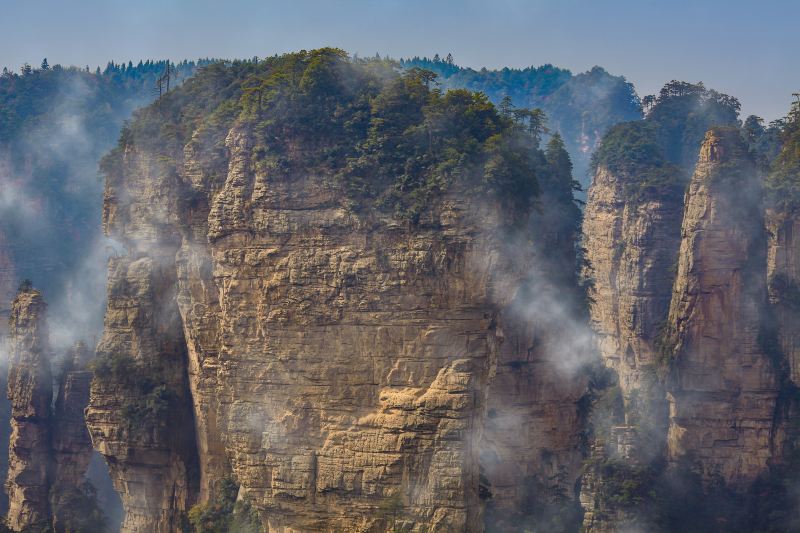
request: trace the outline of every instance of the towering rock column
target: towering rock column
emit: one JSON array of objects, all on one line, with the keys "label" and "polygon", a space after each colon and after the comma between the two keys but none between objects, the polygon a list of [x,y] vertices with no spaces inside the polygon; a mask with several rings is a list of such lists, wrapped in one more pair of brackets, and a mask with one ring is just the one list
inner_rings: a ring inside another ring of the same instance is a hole
[{"label": "towering rock column", "polygon": [[8,381],[8,397],[12,405],[11,420],[12,431],[9,448],[9,466],[6,488],[9,498],[8,525],[16,530],[46,523],[49,518],[49,493],[50,439],[49,417],[53,391],[50,365],[45,303],[39,291],[27,289],[19,293],[13,303],[10,319],[10,363]]},{"label": "towering rock column", "polygon": [[171,533],[179,530],[183,515],[193,503],[196,491],[192,484],[196,477],[196,458],[193,421],[186,380],[185,349],[174,299],[174,271],[160,263],[160,259],[120,257],[111,260],[109,276],[109,300],[103,337],[97,349],[98,365],[92,385],[86,420],[96,448],[106,458],[112,480],[121,497],[125,511],[123,532]]},{"label": "towering rock column", "polygon": [[697,166],[686,196],[678,270],[670,312],[671,340],[674,344],[673,379],[669,386],[670,418],[667,453],[672,461],[691,457],[702,469],[707,478],[712,476],[734,485],[751,481],[764,469],[771,455],[773,435],[773,419],[778,388],[774,364],[759,343],[762,310],[765,302],[765,242],[760,183],[737,129],[714,128],[706,134]]},{"label": "towering rock column", "polygon": [[[682,209],[681,192],[669,191],[665,194],[634,195],[631,191],[643,177],[610,170],[600,166],[589,191],[583,226],[585,247],[594,283],[591,292],[590,314],[593,328],[597,334],[600,351],[606,365],[617,371],[621,389],[626,395],[643,385],[643,381],[658,359],[656,340],[661,325],[667,317],[674,274],[672,270],[680,242],[679,228]],[[681,172],[677,167],[671,167],[671,172]]]},{"label": "towering rock column", "polygon": [[[582,478],[581,503],[584,509],[584,530],[594,532],[610,532],[628,528],[640,510],[607,498],[605,471],[597,466],[615,459],[627,465],[645,463],[662,454],[667,423],[663,387],[657,376],[660,357],[657,342],[659,330],[667,317],[674,274],[673,269],[680,242],[680,220],[682,209],[682,188],[681,170],[661,160],[645,164],[640,162],[636,171],[598,167],[589,194],[583,222],[584,246],[591,279],[589,312],[599,351],[604,364],[615,371],[625,408],[618,419],[603,421],[611,427],[595,428],[595,440],[591,445],[590,468],[586,469]],[[665,188],[648,188],[647,181],[651,173],[668,176],[671,185]]]}]

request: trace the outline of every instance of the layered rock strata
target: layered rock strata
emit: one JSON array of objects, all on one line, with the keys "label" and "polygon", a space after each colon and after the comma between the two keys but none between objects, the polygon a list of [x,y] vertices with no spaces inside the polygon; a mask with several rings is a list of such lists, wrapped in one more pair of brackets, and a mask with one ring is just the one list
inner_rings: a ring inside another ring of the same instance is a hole
[{"label": "layered rock strata", "polygon": [[46,314],[46,305],[39,291],[27,290],[19,293],[13,303],[9,324],[9,356],[8,397],[11,403],[11,424],[12,430],[9,447],[9,464],[6,491],[9,497],[8,525],[15,530],[47,524],[50,518],[49,491],[51,457],[50,438],[50,414],[53,391]]},{"label": "layered rock strata", "polygon": [[696,169],[686,194],[678,270],[670,312],[671,340],[674,344],[673,377],[669,385],[670,423],[668,438],[668,455],[673,462],[687,457],[700,466],[706,478],[715,477],[733,485],[750,482],[765,469],[773,451],[775,405],[779,387],[775,363],[766,352],[760,339],[763,311],[766,301],[766,239],[763,222],[760,183],[738,131],[734,129],[712,129],[706,134]]},{"label": "layered rock strata", "polygon": [[653,371],[659,360],[657,341],[669,310],[675,263],[680,242],[680,227],[683,202],[680,194],[646,194],[642,197],[632,195],[629,189],[638,187],[640,176],[615,173],[600,166],[589,190],[583,225],[584,245],[593,283],[590,290],[590,316],[602,357],[606,364],[617,372],[621,389],[626,396],[636,389],[652,385]]},{"label": "layered rock strata", "polygon": [[197,472],[192,411],[189,401],[186,368],[186,348],[182,337],[174,294],[175,270],[159,263],[160,257],[121,257],[111,259],[109,277],[109,303],[106,313],[104,334],[97,348],[98,361],[108,361],[112,371],[92,381],[90,403],[85,417],[96,449],[106,458],[115,488],[120,493],[125,511],[123,531],[165,532],[178,530],[196,496]]},{"label": "layered rock strata", "polygon": [[[504,315],[531,266],[529,248],[503,208],[468,190],[454,190],[437,202],[414,228],[370,211],[353,213],[336,187],[312,176],[283,176],[254,165],[254,144],[248,129],[235,126],[226,139],[227,154],[216,159],[187,145],[180,176],[160,172],[156,156],[131,151],[124,156],[124,170],[107,184],[105,215],[106,231],[129,247],[129,255],[111,261],[105,334],[98,350],[100,357],[125,356],[146,365],[169,363],[165,386],[180,398],[192,396],[194,412],[179,418],[155,418],[152,430],[135,432],[119,415],[128,385],[95,380],[87,419],[96,445],[106,458],[126,509],[125,531],[174,531],[176,521],[194,500],[205,501],[221,479],[232,476],[269,531],[368,531],[399,527],[437,531],[482,531],[481,442],[490,415],[513,405],[525,419],[525,435],[543,442],[534,452],[501,459],[512,477],[490,472],[499,495],[512,494],[517,478],[536,476],[563,487],[574,481],[579,462],[577,409],[581,381],[550,397],[540,386],[558,359],[535,346],[529,330]],[[527,371],[516,368],[520,360],[532,363]],[[197,471],[192,471],[191,454],[197,453]],[[174,437],[192,434],[192,442]]]},{"label": "layered rock strata", "polygon": [[52,528],[57,531],[69,530],[75,519],[74,496],[83,494],[86,473],[93,450],[84,418],[92,375],[87,366],[91,354],[81,341],[66,353],[58,382],[58,392],[54,409],[52,404],[54,388],[46,315],[46,306],[40,293],[32,289],[23,289],[13,302],[10,324],[10,353],[8,385],[8,397],[12,405],[11,422],[12,433],[9,448],[9,468],[6,489],[9,499],[8,525],[15,530],[27,530],[31,528]]},{"label": "layered rock strata", "polygon": [[[648,191],[643,183],[644,176],[621,171],[614,172],[600,165],[590,188],[583,223],[583,243],[586,249],[587,275],[593,281],[589,287],[589,314],[600,356],[604,364],[614,372],[614,387],[619,387],[623,403],[618,419],[598,421],[609,428],[595,428],[595,439],[591,444],[590,460],[581,481],[580,500],[585,513],[583,526],[586,531],[611,532],[628,527],[633,523],[638,510],[622,504],[616,504],[604,496],[609,490],[602,465],[611,460],[630,462],[635,458],[646,462],[660,455],[667,422],[663,385],[658,377],[661,360],[659,337],[667,318],[679,244],[682,197],[673,187]],[[674,182],[680,183],[680,168],[668,167]],[[615,441],[624,436],[624,447]],[[598,435],[608,433],[605,439]]]}]

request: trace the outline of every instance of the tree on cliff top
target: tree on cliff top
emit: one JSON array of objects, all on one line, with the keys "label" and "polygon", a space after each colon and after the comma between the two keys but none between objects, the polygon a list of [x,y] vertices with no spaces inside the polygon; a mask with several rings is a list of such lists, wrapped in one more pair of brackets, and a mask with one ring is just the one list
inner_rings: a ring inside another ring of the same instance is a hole
[{"label": "tree on cliff top", "polygon": [[787,213],[796,213],[800,207],[800,96],[796,95],[797,99],[792,105],[789,113],[783,121],[780,135],[782,142],[782,147],[774,162],[766,181],[767,196],[771,206],[780,211]]},{"label": "tree on cliff top", "polygon": [[651,104],[644,120],[655,125],[657,139],[664,152],[664,156],[671,162],[689,171],[694,167],[699,149],[706,132],[713,126],[736,126],[741,105],[736,98],[713,90],[706,89],[702,83],[693,84],[674,80],[665,85],[657,96],[646,97],[647,102]]},{"label": "tree on cliff top", "polygon": [[596,172],[598,165],[625,176],[626,193],[630,199],[641,199],[648,194],[662,194],[681,195],[685,182],[695,166],[700,146],[707,131],[714,126],[739,127],[738,116],[740,105],[736,98],[705,88],[702,83],[694,84],[674,80],[664,86],[658,94],[645,97],[642,101],[647,112],[644,120],[618,124],[609,130],[592,157],[592,166]]}]

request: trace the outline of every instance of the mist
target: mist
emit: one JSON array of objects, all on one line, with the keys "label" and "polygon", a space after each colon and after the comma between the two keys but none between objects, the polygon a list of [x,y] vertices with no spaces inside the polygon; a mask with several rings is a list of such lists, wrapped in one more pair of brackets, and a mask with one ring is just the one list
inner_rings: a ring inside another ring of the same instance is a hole
[{"label": "mist", "polygon": [[[0,87],[14,87],[19,97],[4,104],[7,115],[0,116],[0,267],[0,369],[2,393],[0,403],[0,449],[8,450],[10,406],[5,392],[9,358],[5,324],[16,289],[22,280],[30,280],[47,302],[51,369],[58,381],[64,353],[78,341],[84,341],[92,354],[103,328],[108,257],[120,254],[121,246],[102,234],[103,181],[98,166],[100,158],[116,144],[122,126],[132,115],[134,110],[158,97],[154,80],[164,70],[164,63],[148,61],[135,67],[111,64],[101,74],[57,65],[21,74],[4,73],[0,79]],[[87,476],[98,492],[98,501],[109,519],[110,532],[118,529],[122,513],[119,497],[112,487],[105,462],[96,453]],[[182,63],[176,68],[185,79],[195,67],[195,63]],[[9,457],[4,451],[0,456],[0,475],[5,480]],[[0,500],[0,512],[5,513],[8,503],[4,491]]]}]

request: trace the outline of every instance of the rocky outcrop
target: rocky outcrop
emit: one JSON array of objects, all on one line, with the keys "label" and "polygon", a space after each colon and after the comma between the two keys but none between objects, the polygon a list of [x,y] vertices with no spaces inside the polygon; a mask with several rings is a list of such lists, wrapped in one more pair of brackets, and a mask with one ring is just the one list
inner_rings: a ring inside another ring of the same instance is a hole
[{"label": "rocky outcrop", "polygon": [[8,525],[15,530],[46,524],[50,518],[49,495],[49,476],[51,460],[50,439],[50,410],[53,393],[46,314],[46,305],[40,293],[32,289],[21,291],[13,302],[10,320],[10,335],[8,395],[12,407],[11,420],[12,431],[9,448],[9,465],[6,488],[9,498]]},{"label": "rocky outcrop", "polygon": [[672,462],[691,457],[707,479],[714,477],[733,485],[750,482],[764,470],[773,450],[774,418],[778,384],[774,364],[760,342],[761,314],[766,302],[766,240],[761,209],[760,183],[738,131],[734,129],[712,129],[706,134],[696,169],[686,194],[678,270],[670,312],[671,340],[674,344],[673,377],[669,385],[670,419],[667,454]]},{"label": "rocky outcrop", "polygon": [[86,518],[77,515],[82,512],[92,512],[91,504],[86,505],[84,491],[85,477],[92,454],[92,445],[84,419],[84,410],[87,406],[92,373],[86,368],[91,356],[85,345],[79,341],[66,355],[58,381],[58,393],[54,410],[52,404],[54,387],[46,315],[46,306],[40,292],[25,287],[17,296],[13,304],[10,325],[10,361],[8,384],[8,397],[12,404],[11,423],[12,432],[9,450],[9,470],[6,487],[9,500],[8,525],[15,530],[52,527],[56,531],[71,531]]},{"label": "rocky outcrop", "polygon": [[[225,157],[208,161],[189,144],[181,176],[159,175],[154,156],[132,151],[125,155],[125,172],[108,183],[105,212],[106,231],[127,244],[129,256],[111,260],[106,331],[97,353],[103,358],[126,356],[143,364],[185,370],[168,375],[164,385],[177,396],[191,393],[194,415],[153,418],[153,429],[135,431],[120,415],[131,394],[123,379],[96,379],[87,416],[95,444],[106,457],[127,511],[124,531],[172,531],[177,517],[196,499],[204,501],[222,478],[232,477],[240,487],[240,498],[251,503],[270,531],[377,531],[392,527],[446,531],[482,531],[481,441],[490,418],[507,437],[513,431],[504,409],[512,404],[524,418],[525,439],[514,438],[517,451],[532,437],[542,446],[502,460],[511,477],[488,473],[499,497],[520,490],[511,483],[524,476],[562,479],[551,483],[568,486],[579,465],[577,407],[581,380],[552,396],[538,386],[554,372],[556,357],[529,349],[536,343],[504,314],[530,268],[530,251],[509,228],[506,210],[469,190],[454,190],[431,207],[416,227],[398,224],[390,215],[348,209],[340,190],[312,176],[284,176],[253,165],[253,142],[246,127],[229,132]],[[193,434],[180,423],[194,422],[196,441],[179,441],[175,436]],[[196,449],[198,472],[191,472],[190,456]],[[559,473],[562,461],[570,472]],[[531,368],[517,368],[524,359]]]},{"label": "rocky outcrop", "polygon": [[[598,166],[589,192],[583,223],[583,241],[586,251],[586,276],[593,280],[589,287],[589,314],[600,356],[605,366],[613,370],[614,378],[607,396],[618,389],[622,400],[621,413],[609,413],[609,420],[595,420],[594,434],[588,465],[581,480],[580,500],[584,511],[583,529],[594,532],[609,532],[626,529],[633,523],[640,510],[609,497],[617,485],[606,478],[610,470],[602,467],[609,461],[632,463],[636,459],[646,462],[660,457],[667,424],[663,385],[659,377],[662,356],[659,345],[661,333],[667,318],[680,236],[679,232],[682,203],[679,185],[652,190],[646,187],[647,174],[656,169],[644,166],[636,174],[620,170],[613,172],[604,166]],[[669,172],[673,183],[680,184],[680,168],[668,166],[663,171]],[[617,441],[624,437],[624,447]]]},{"label": "rocky outcrop", "polygon": [[652,384],[659,357],[657,343],[659,334],[666,320],[669,308],[675,263],[680,242],[680,224],[683,202],[680,194],[638,194],[632,191],[644,177],[620,172],[616,173],[600,166],[589,191],[583,226],[586,260],[591,267],[590,310],[591,321],[604,363],[617,372],[621,389],[627,397],[632,391]]},{"label": "rocky outcrop", "polygon": [[104,334],[97,348],[98,365],[91,389],[90,406],[86,413],[86,420],[96,449],[106,457],[112,480],[121,497],[126,512],[122,528],[127,531],[158,532],[176,531],[196,496],[196,456],[194,450],[194,429],[186,375],[186,349],[182,337],[174,296],[174,270],[159,264],[159,258],[143,257],[139,259],[125,257],[111,259],[109,277],[109,303],[106,314]]}]

